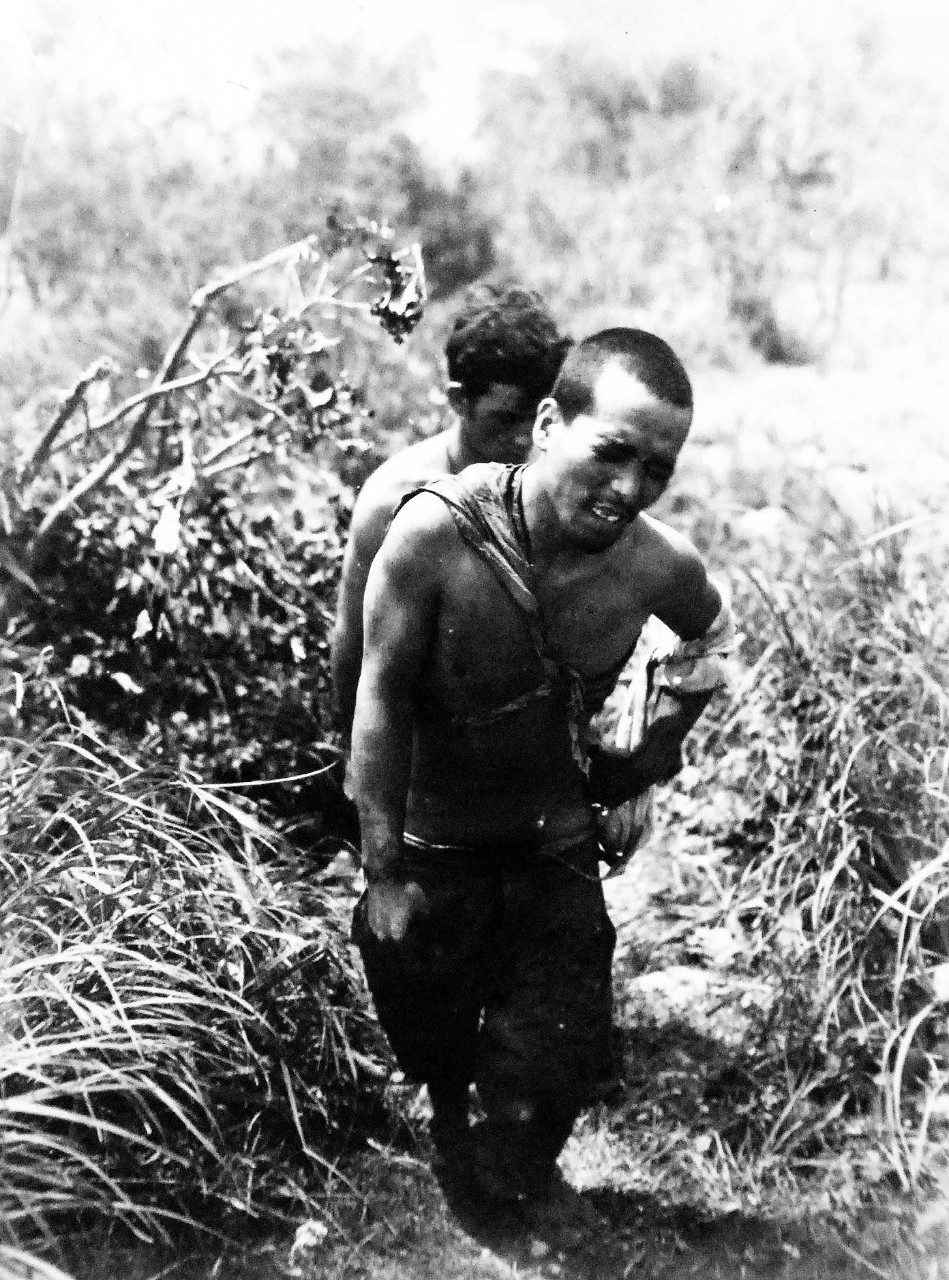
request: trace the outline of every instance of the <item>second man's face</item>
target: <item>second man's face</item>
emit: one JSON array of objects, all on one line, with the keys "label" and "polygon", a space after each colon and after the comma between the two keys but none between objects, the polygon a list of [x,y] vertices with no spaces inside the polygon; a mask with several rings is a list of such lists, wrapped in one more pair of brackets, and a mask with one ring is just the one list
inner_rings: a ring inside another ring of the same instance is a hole
[{"label": "second man's face", "polygon": [[531,447],[531,436],[536,410],[536,401],[530,393],[512,384],[493,382],[481,396],[466,398],[459,410],[465,442],[469,451],[481,461],[495,461],[505,463],[519,463],[525,461]]}]

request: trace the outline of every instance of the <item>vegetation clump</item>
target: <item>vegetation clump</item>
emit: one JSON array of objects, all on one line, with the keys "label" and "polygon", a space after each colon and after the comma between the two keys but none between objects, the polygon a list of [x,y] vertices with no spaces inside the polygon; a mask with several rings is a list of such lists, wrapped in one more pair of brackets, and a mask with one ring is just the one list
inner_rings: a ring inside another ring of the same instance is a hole
[{"label": "vegetation clump", "polygon": [[899,523],[821,556],[830,573],[820,581],[770,584],[752,575],[759,600],[747,600],[746,627],[768,638],[755,657],[760,675],[749,701],[719,738],[741,752],[746,771],[747,819],[728,838],[738,879],[734,898],[758,964],[781,978],[780,1024],[795,1080],[781,1114],[767,1119],[762,1137],[775,1150],[824,1146],[835,1127],[869,1115],[894,1175],[906,1189],[924,1174],[933,1102],[949,1080],[943,980],[949,949],[949,694],[949,615],[937,587],[944,571],[937,554],[905,555],[908,530]]},{"label": "vegetation clump", "polygon": [[[95,362],[0,478],[7,528],[0,531],[0,614],[20,653],[43,654],[46,683],[33,683],[19,713],[41,723],[60,699],[140,751],[196,770],[206,781],[273,783],[264,802],[310,844],[321,838],[339,797],[328,772],[334,760],[328,674],[328,639],[350,489],[343,481],[315,483],[320,451],[341,457],[371,448],[363,430],[369,415],[336,357],[373,318],[398,342],[417,324],[426,296],[419,248],[395,253],[385,228],[333,214],[325,231],[235,271],[195,293],[185,327],[166,352],[149,386],[90,417],[88,401],[96,384],[112,397],[122,384],[108,361]],[[255,308],[244,323],[221,314],[221,300],[253,277],[277,271],[285,277],[276,299]],[[54,706],[42,706],[41,693],[55,684]]]},{"label": "vegetation clump", "polygon": [[[809,535],[788,521],[779,550],[734,577],[743,634],[740,671],[729,707],[705,720],[663,817],[660,841],[690,847],[710,880],[694,910],[693,953],[702,954],[702,939],[714,942],[712,985],[730,1004],[735,1044],[705,1046],[695,1027],[629,1029],[631,1062],[641,1085],[611,1123],[623,1128],[637,1107],[664,1113],[679,1135],[666,1149],[665,1164],[677,1162],[681,1143],[697,1143],[707,1175],[760,1201],[793,1177],[804,1196],[810,1183],[848,1212],[879,1186],[910,1190],[932,1183],[946,1135],[945,1089],[949,1078],[949,1043],[945,1031],[949,946],[949,614],[937,588],[946,568],[937,547],[914,542],[912,521],[890,523],[873,535],[861,534],[824,491],[813,489],[809,499],[820,515]],[[663,1103],[651,1095],[655,1072],[664,1070],[678,1085]],[[664,960],[645,958],[645,969],[660,969]],[[683,1074],[683,1056],[697,1065]]]},{"label": "vegetation clump", "polygon": [[306,866],[290,858],[246,808],[184,776],[138,766],[82,732],[0,741],[4,789],[0,835],[0,931],[4,948],[0,984],[0,1218],[8,1242],[53,1232],[77,1218],[114,1218],[140,1234],[162,1233],[174,1223],[219,1224],[234,1216],[256,1219],[289,1214],[311,1195],[343,1138],[383,1116],[384,1054],[348,950],[346,926],[339,907]]},{"label": "vegetation clump", "polygon": [[[0,811],[0,1267],[20,1244],[113,1219],[150,1238],[179,1224],[302,1218],[342,1145],[382,1116],[384,1051],[371,1027],[332,887],[316,878],[345,833],[327,676],[327,635],[353,489],[382,453],[445,425],[445,397],[435,384],[441,301],[401,359],[427,299],[420,249],[397,250],[382,215],[392,212],[424,242],[433,295],[441,298],[490,268],[541,289],[575,334],[627,319],[667,334],[697,367],[709,411],[671,515],[731,576],[742,627],[741,674],[731,705],[707,719],[661,812],[655,854],[695,874],[669,906],[679,916],[646,967],[705,959],[721,987],[750,992],[727,1047],[637,1026],[622,1100],[596,1112],[588,1151],[615,1139],[642,1186],[717,1213],[779,1200],[854,1213],[863,1199],[930,1184],[945,1149],[949,916],[949,637],[940,553],[894,516],[871,535],[834,507],[824,463],[848,429],[859,456],[886,408],[854,403],[854,389],[899,346],[906,286],[939,236],[895,161],[944,183],[944,165],[922,96],[900,102],[870,60],[860,84],[761,76],[753,83],[680,59],[648,75],[577,48],[538,51],[535,68],[498,72],[471,165],[449,181],[397,132],[419,97],[407,65],[385,74],[327,46],[318,55],[302,47],[269,68],[269,88],[242,134],[250,161],[195,111],[171,104],[158,125],[87,97],[68,79],[23,167],[7,283],[0,441]],[[729,416],[717,366],[742,366],[753,387]],[[350,196],[370,217],[324,216],[336,195]],[[813,428],[764,438],[772,421],[814,416]],[[807,438],[822,461],[809,473],[796,443]],[[772,535],[740,535],[742,511]],[[170,344],[176,310],[190,297],[189,315]],[[762,369],[821,359],[824,369]],[[702,939],[729,940],[710,962]],[[847,367],[834,400],[835,351]]]}]

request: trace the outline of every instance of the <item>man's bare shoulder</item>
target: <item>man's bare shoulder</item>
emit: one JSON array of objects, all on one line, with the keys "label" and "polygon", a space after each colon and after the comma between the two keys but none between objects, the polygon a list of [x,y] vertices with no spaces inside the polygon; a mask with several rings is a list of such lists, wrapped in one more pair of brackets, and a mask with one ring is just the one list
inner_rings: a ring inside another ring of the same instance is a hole
[{"label": "man's bare shoulder", "polygon": [[350,529],[351,544],[354,557],[367,568],[379,548],[395,512],[403,498],[415,488],[448,473],[447,432],[410,446],[389,458],[365,481],[354,506]]},{"label": "man's bare shoulder", "polygon": [[392,520],[384,539],[383,547],[390,558],[394,554],[432,556],[441,556],[447,547],[456,541],[456,532],[454,520],[447,505],[437,496],[424,492],[412,497],[398,512]]},{"label": "man's bare shoulder", "polygon": [[450,575],[455,555],[460,545],[451,513],[443,501],[433,494],[421,493],[411,498],[396,514],[386,532],[374,561],[371,576],[386,583],[397,592],[413,594],[434,587]]},{"label": "man's bare shoulder", "polygon": [[703,560],[691,540],[654,517],[640,515],[640,563],[643,567],[642,577],[646,580],[645,601],[650,610],[685,640],[695,639],[707,631],[722,607],[722,596],[709,578]]},{"label": "man's bare shoulder", "polygon": [[411,445],[388,458],[366,481],[357,500],[354,516],[359,512],[365,520],[381,510],[389,519],[401,500],[412,490],[449,473],[448,449],[448,431]]},{"label": "man's bare shoulder", "polygon": [[704,580],[705,570],[700,554],[690,539],[662,521],[642,512],[636,522],[635,536],[632,543],[636,574],[644,575],[652,590],[662,596],[671,589],[687,589],[699,579]]}]

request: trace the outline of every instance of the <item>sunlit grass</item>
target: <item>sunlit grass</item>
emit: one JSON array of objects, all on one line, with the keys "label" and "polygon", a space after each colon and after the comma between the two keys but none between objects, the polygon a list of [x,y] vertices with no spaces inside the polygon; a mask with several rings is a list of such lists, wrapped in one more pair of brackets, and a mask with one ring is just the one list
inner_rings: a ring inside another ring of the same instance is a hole
[{"label": "sunlit grass", "polygon": [[[690,763],[665,809],[665,837],[672,849],[686,835],[715,851],[716,902],[701,923],[735,926],[740,936],[729,972],[773,993],[761,1014],[741,1013],[749,1028],[738,1053],[706,1055],[689,1098],[661,1103],[656,1123],[669,1139],[661,1159],[646,1160],[656,1178],[673,1173],[681,1194],[715,1204],[729,1201],[729,1178],[741,1187],[742,1204],[819,1204],[845,1215],[893,1190],[911,1194],[931,1188],[945,1161],[949,1051],[944,984],[938,980],[949,951],[949,615],[944,596],[945,555],[938,543],[913,537],[913,524],[882,513],[875,533],[859,529],[815,478],[799,482],[779,542],[752,548],[712,509],[690,513],[715,556],[730,567],[744,639],[731,701],[707,717],[690,751]],[[635,1111],[625,1103],[613,1126],[626,1133]],[[651,1088],[647,1064],[642,1087]]]},{"label": "sunlit grass", "polygon": [[253,1219],[293,1211],[329,1168],[339,1134],[379,1106],[377,1044],[351,963],[340,913],[302,865],[281,860],[281,852],[249,811],[186,779],[147,771],[77,733],[0,742],[0,939],[0,1223],[11,1242],[52,1235],[60,1223],[90,1216],[114,1220],[149,1237],[180,1222],[216,1226],[234,1213]]}]

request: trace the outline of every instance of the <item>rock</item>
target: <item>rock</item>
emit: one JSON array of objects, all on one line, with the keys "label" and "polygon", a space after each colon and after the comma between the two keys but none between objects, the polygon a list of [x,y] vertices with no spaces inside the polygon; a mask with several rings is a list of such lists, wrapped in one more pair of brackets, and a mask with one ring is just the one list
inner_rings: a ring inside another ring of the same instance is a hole
[{"label": "rock", "polygon": [[318,1219],[307,1219],[297,1229],[289,1253],[289,1266],[295,1267],[310,1260],[314,1252],[323,1246],[329,1234],[329,1230],[326,1224]]},{"label": "rock", "polygon": [[639,974],[624,980],[621,974],[617,976],[615,994],[617,1023],[623,1030],[685,1030],[704,1039],[715,1041],[724,1051],[733,1052],[751,1047],[757,1039],[758,1030],[775,1003],[778,993],[775,987],[761,980],[684,964],[675,964],[664,969]]}]

